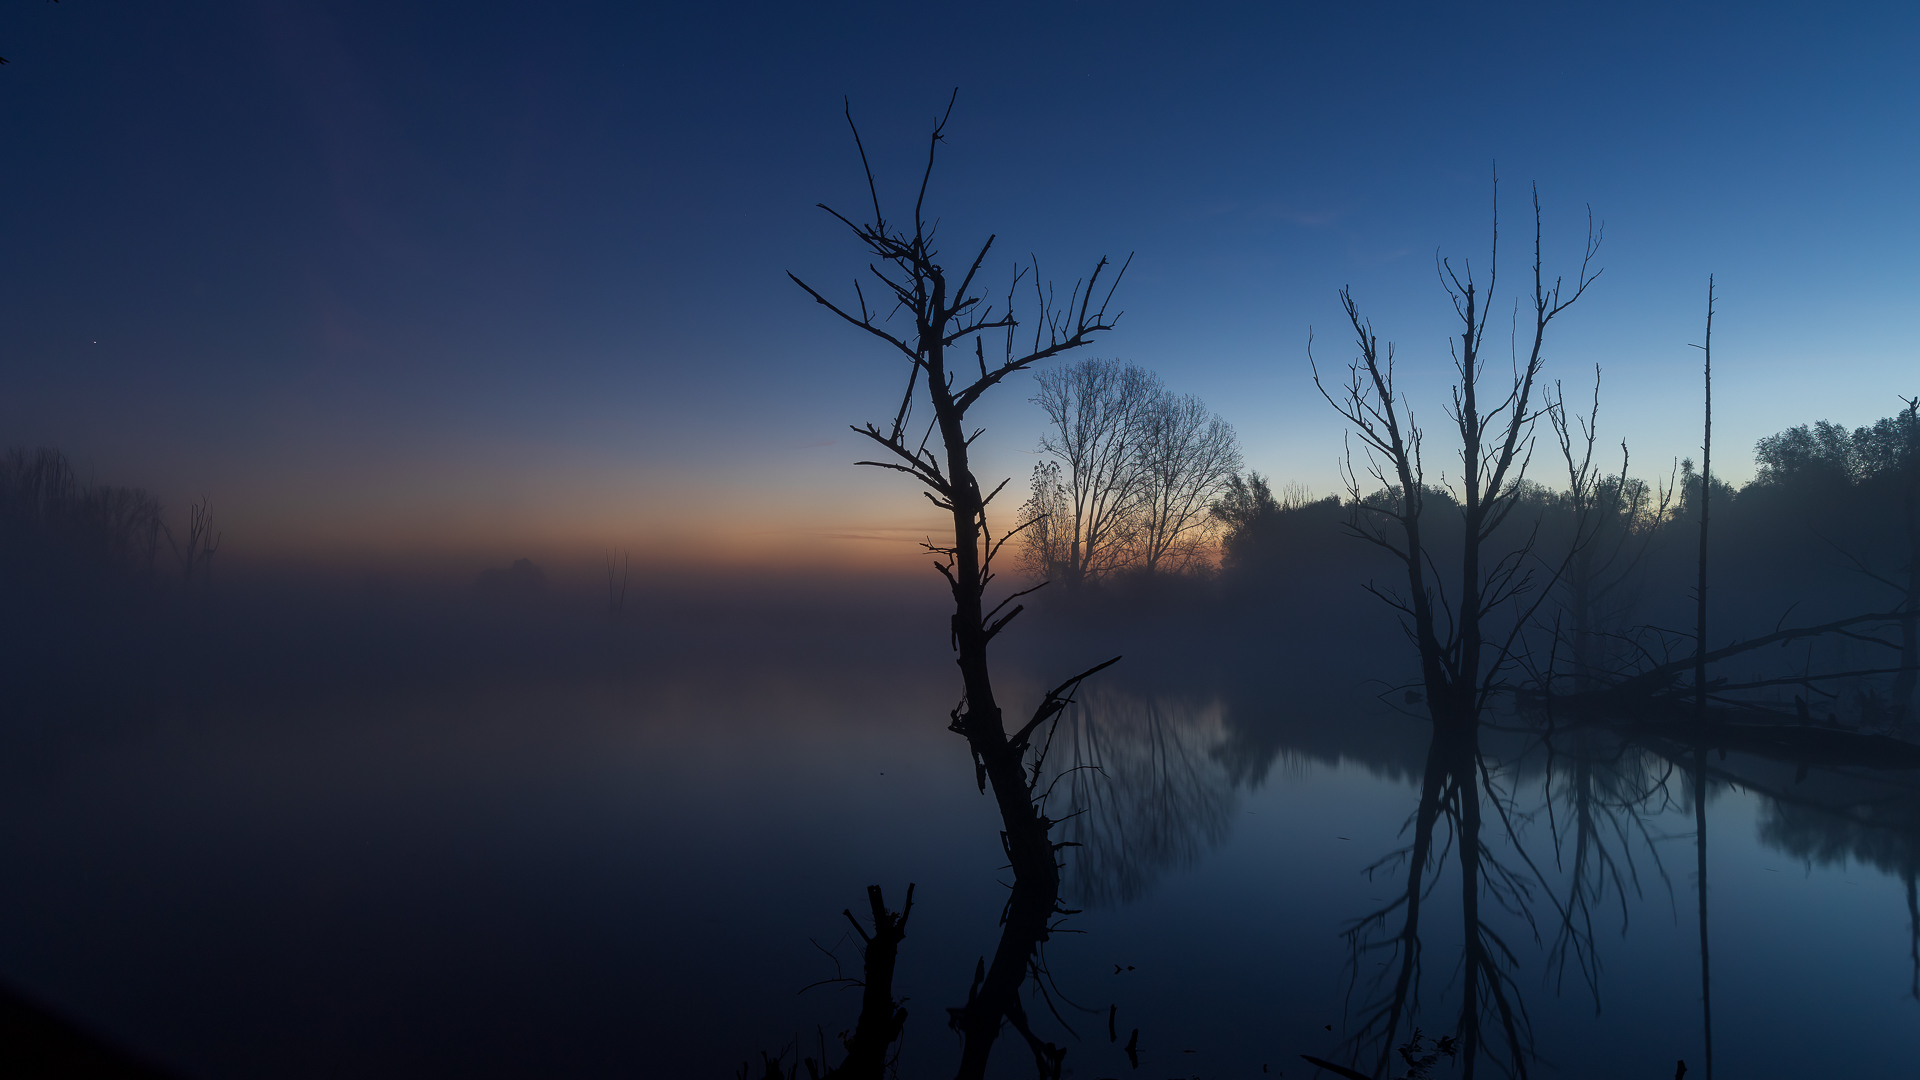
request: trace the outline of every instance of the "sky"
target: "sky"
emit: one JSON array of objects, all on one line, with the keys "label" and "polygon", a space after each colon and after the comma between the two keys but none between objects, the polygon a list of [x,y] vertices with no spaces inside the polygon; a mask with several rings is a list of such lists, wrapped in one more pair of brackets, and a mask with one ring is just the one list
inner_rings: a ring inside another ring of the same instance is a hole
[{"label": "sky", "polygon": [[[1343,426],[1312,386],[1306,349],[1336,368],[1352,356],[1337,296],[1347,286],[1397,352],[1416,415],[1435,426],[1451,373],[1436,255],[1485,266],[1498,193],[1501,305],[1511,305],[1529,260],[1531,189],[1539,192],[1547,273],[1575,274],[1589,211],[1604,227],[1600,281],[1550,334],[1547,370],[1583,398],[1600,367],[1602,442],[1628,441],[1637,473],[1654,477],[1698,450],[1701,330],[1708,274],[1717,275],[1715,471],[1743,481],[1758,437],[1807,421],[1868,424],[1919,391],[1920,10],[1910,5],[1245,4],[713,5],[12,0],[0,9],[0,237],[0,445],[58,445],[98,480],[150,487],[177,513],[207,497],[240,558],[345,562],[436,556],[475,566],[623,549],[645,566],[903,569],[937,523],[905,477],[862,468],[848,425],[891,416],[901,372],[886,354],[810,302],[786,273],[845,294],[863,265],[857,245],[815,203],[858,209],[866,192],[842,108],[849,103],[890,202],[905,209],[935,116],[960,92],[928,198],[951,252],[996,236],[997,274],[1027,255],[1065,286],[1104,255],[1135,260],[1118,296],[1120,326],[1087,354],[1140,362],[1233,423],[1250,469],[1335,492]],[[1043,424],[1029,382],[1014,381],[983,405],[983,475],[1026,477]]]}]

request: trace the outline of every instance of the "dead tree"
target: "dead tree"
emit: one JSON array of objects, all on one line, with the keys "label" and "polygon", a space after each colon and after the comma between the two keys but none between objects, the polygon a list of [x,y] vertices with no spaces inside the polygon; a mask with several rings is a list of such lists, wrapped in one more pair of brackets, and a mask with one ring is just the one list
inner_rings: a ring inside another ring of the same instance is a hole
[{"label": "dead tree", "polygon": [[622,551],[619,560],[615,560],[613,552],[609,549],[606,556],[607,587],[608,593],[608,609],[610,614],[617,616],[623,612],[629,582],[630,552]]},{"label": "dead tree", "polygon": [[[1621,442],[1622,465],[1618,475],[1604,476],[1593,458],[1598,432],[1600,369],[1596,364],[1592,405],[1585,417],[1568,410],[1557,382],[1548,417],[1568,471],[1567,505],[1576,527],[1570,541],[1574,553],[1559,581],[1575,687],[1580,693],[1594,690],[1603,635],[1611,633],[1633,604],[1632,582],[1668,519],[1676,489],[1671,480],[1656,489],[1629,477],[1630,455],[1626,442]],[[1550,691],[1553,673],[1548,672],[1543,688]],[[1578,524],[1583,520],[1588,526],[1583,536]]]},{"label": "dead tree", "polygon": [[1892,688],[1894,716],[1904,724],[1911,720],[1916,681],[1920,679],[1920,397],[1902,399],[1905,409],[1853,434],[1854,443],[1868,447],[1862,482],[1876,485],[1886,498],[1885,487],[1893,486],[1892,501],[1897,500],[1905,572],[1899,581],[1875,572],[1857,557],[1847,555],[1854,566],[1899,595],[1900,668]]},{"label": "dead tree", "polygon": [[200,503],[190,504],[187,537],[185,544],[180,544],[170,530],[167,534],[167,539],[182,567],[183,580],[191,582],[197,576],[210,583],[211,563],[224,535],[215,533],[210,500],[203,497]]},{"label": "dead tree", "polygon": [[[850,111],[847,118],[867,175],[873,219],[860,224],[822,204],[864,247],[887,300],[871,308],[857,280],[854,305],[838,305],[794,275],[792,279],[818,303],[900,355],[908,376],[900,404],[890,424],[854,427],[883,451],[880,459],[858,463],[911,475],[952,522],[952,540],[925,544],[954,599],[950,638],[961,674],[964,695],[950,714],[950,729],[966,738],[982,793],[991,788],[1002,821],[1004,846],[1015,880],[1001,947],[953,1022],[965,1039],[960,1076],[981,1076],[1000,1026],[1018,1006],[1017,990],[1059,904],[1060,865],[1043,798],[1035,789],[1041,762],[1027,760],[1035,736],[1067,706],[1081,681],[1119,659],[1108,660],[1064,681],[1045,696],[1027,721],[1008,731],[987,663],[989,647],[1023,609],[1016,592],[987,607],[993,560],[1019,526],[994,534],[987,509],[1007,481],[985,491],[972,471],[971,450],[981,431],[967,427],[967,413],[992,387],[1042,361],[1084,347],[1119,318],[1107,308],[1126,266],[1114,274],[1097,309],[1091,302],[1110,266],[1104,257],[1064,300],[1040,282],[1036,264],[1013,270],[1003,309],[997,312],[975,283],[995,241],[991,235],[958,273],[950,273],[933,244],[933,228],[923,210],[931,173],[953,103],[945,114],[932,130],[923,177],[907,225],[888,222]],[[1025,337],[1015,306],[1017,290],[1033,288],[1032,337]],[[920,435],[913,414],[919,401],[930,407],[933,417]],[[996,360],[989,366],[983,346],[988,334],[996,337]],[[963,355],[971,339],[974,365]]]},{"label": "dead tree", "polygon": [[1714,294],[1713,279],[1710,274],[1705,337],[1705,343],[1698,347],[1704,351],[1704,416],[1700,500],[1698,573],[1696,589],[1696,629],[1694,681],[1696,718],[1705,719],[1708,695],[1706,671],[1708,599],[1707,591],[1709,525],[1709,504],[1711,488],[1710,452],[1711,448],[1711,325],[1714,312]]},{"label": "dead tree", "polygon": [[1497,274],[1497,219],[1485,295],[1481,293],[1470,266],[1457,273],[1448,260],[1438,259],[1437,271],[1459,319],[1460,332],[1450,348],[1457,377],[1447,414],[1459,439],[1461,471],[1455,494],[1460,506],[1461,550],[1456,585],[1449,590],[1431,551],[1422,431],[1395,384],[1394,345],[1382,346],[1347,288],[1340,295],[1360,351],[1337,390],[1329,390],[1314,367],[1315,385],[1361,441],[1368,474],[1383,494],[1365,494],[1351,452],[1344,466],[1352,506],[1351,533],[1388,551],[1405,569],[1407,591],[1366,586],[1400,613],[1403,628],[1418,650],[1429,711],[1436,725],[1453,728],[1474,726],[1512,655],[1512,645],[1548,590],[1543,588],[1515,618],[1504,640],[1490,640],[1486,625],[1497,610],[1534,592],[1530,563],[1533,539],[1489,558],[1488,545],[1518,503],[1537,421],[1549,408],[1541,381],[1547,327],[1599,277],[1591,267],[1602,237],[1590,222],[1579,275],[1569,294],[1560,279],[1546,286],[1541,257],[1541,213],[1536,189],[1531,340],[1523,359],[1516,355],[1511,381],[1483,403],[1484,348]]}]

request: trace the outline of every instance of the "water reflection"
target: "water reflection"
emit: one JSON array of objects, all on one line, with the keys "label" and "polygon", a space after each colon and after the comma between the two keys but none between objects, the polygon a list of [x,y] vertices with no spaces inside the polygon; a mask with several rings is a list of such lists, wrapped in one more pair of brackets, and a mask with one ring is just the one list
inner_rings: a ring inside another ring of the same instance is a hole
[{"label": "water reflection", "polygon": [[[1465,727],[1433,728],[1416,770],[1418,797],[1402,831],[1405,843],[1367,866],[1369,880],[1395,883],[1378,906],[1346,919],[1346,1056],[1350,1067],[1385,1076],[1420,1029],[1449,1031],[1463,1077],[1489,1065],[1507,1075],[1526,1076],[1535,1063],[1534,1029],[1518,973],[1544,956],[1545,988],[1558,995],[1576,987],[1601,1011],[1604,931],[1615,924],[1624,936],[1638,904],[1663,893],[1671,911],[1674,886],[1662,848],[1675,835],[1674,818],[1699,806],[1687,770],[1656,749],[1601,725],[1547,731],[1488,728]],[[1369,725],[1313,723],[1265,698],[1139,694],[1104,686],[1067,713],[1055,738],[1064,746],[1049,789],[1069,806],[1067,883],[1076,902],[1090,906],[1126,904],[1228,841],[1244,797],[1271,779],[1272,762],[1284,757],[1370,760],[1378,771],[1400,772],[1404,757],[1371,737]],[[1425,969],[1436,939],[1452,962],[1436,973]],[[1304,746],[1291,737],[1295,728],[1313,733]]]},{"label": "water reflection", "polygon": [[1004,1023],[1020,1035],[1029,1050],[1042,1080],[1059,1080],[1067,1049],[1041,1037],[1033,1030],[1020,992],[1030,976],[1034,995],[1047,1003],[1056,1020],[1066,1027],[1047,994],[1051,976],[1045,968],[1043,948],[1059,911],[1053,891],[1017,879],[1012,887],[1002,918],[1002,932],[990,965],[983,957],[976,965],[964,1006],[948,1008],[950,1028],[964,1036],[958,1077],[975,1078],[984,1076],[991,1051]]},{"label": "water reflection", "polygon": [[1516,917],[1538,940],[1538,928],[1533,911],[1540,875],[1517,847],[1522,866],[1511,865],[1483,837],[1485,809],[1493,808],[1499,829],[1514,836],[1510,799],[1481,753],[1479,725],[1435,726],[1408,843],[1378,860],[1367,870],[1370,875],[1404,874],[1402,888],[1383,905],[1352,920],[1344,933],[1349,946],[1349,1047],[1356,1062],[1371,1062],[1373,1076],[1386,1073],[1403,1035],[1410,1039],[1421,1011],[1425,952],[1423,914],[1442,882],[1449,855],[1457,858],[1461,950],[1453,982],[1460,994],[1455,1028],[1463,1077],[1471,1078],[1483,1052],[1509,1074],[1525,1076],[1532,1049],[1532,1025],[1513,974],[1520,961],[1511,945],[1487,917],[1496,909]]},{"label": "water reflection", "polygon": [[[1413,779],[1399,845],[1364,864],[1374,905],[1332,913],[1327,923],[1272,925],[1275,941],[1338,931],[1344,945],[1343,999],[1323,1002],[1341,1011],[1340,1075],[1400,1076],[1404,1059],[1453,1050],[1448,1075],[1530,1076],[1544,1069],[1591,1075],[1561,1026],[1575,1012],[1599,1017],[1622,996],[1609,965],[1630,959],[1629,984],[1699,985],[1667,1009],[1672,1022],[1654,1038],[1665,1075],[1685,1058],[1692,1076],[1712,1075],[1716,1016],[1709,924],[1726,904],[1753,911],[1754,895],[1717,896],[1708,889],[1709,804],[1728,794],[1759,798],[1759,842],[1819,865],[1870,864],[1906,884],[1907,993],[1920,997],[1920,779],[1910,769],[1878,768],[1841,747],[1606,724],[1555,725],[1536,715],[1504,715],[1477,727],[1424,728],[1425,744],[1415,766],[1391,739],[1382,745],[1378,716],[1341,727],[1265,699],[1103,687],[1083,693],[1054,734],[1041,789],[1066,841],[1064,888],[1072,907],[1123,910],[1232,842],[1234,829],[1266,820],[1245,815],[1262,787],[1286,787],[1309,774],[1273,769],[1274,762],[1348,761]],[[1063,916],[1016,885],[1007,894],[996,951],[975,963],[966,1004],[949,1010],[951,1027],[965,1035],[961,1075],[980,1075],[992,1044],[984,1018],[1023,1041],[1039,1076],[1060,1076],[1069,1046],[1084,1047],[1047,969],[1046,946]],[[1733,1037],[1746,1042],[1754,1022],[1735,976]],[[1110,1047],[1076,1049],[1073,1056],[1089,1069],[1131,1032],[1121,1023]],[[1657,946],[1627,943],[1650,914]],[[1334,867],[1304,862],[1287,870],[1304,880]],[[1750,940],[1732,940],[1734,966],[1753,954]],[[1535,1020],[1554,1015],[1552,1035]]]},{"label": "water reflection", "polygon": [[1746,782],[1770,795],[1760,822],[1760,837],[1770,846],[1817,866],[1843,866],[1853,862],[1871,866],[1904,883],[1909,930],[1910,996],[1920,1001],[1920,893],[1915,884],[1920,875],[1920,778],[1908,773],[1869,773],[1859,769],[1831,769],[1799,775],[1798,781],[1782,784],[1779,775],[1755,777]]},{"label": "water reflection", "polygon": [[1068,749],[1054,783],[1072,813],[1063,826],[1064,837],[1073,845],[1067,867],[1067,889],[1078,905],[1093,907],[1129,902],[1143,895],[1164,873],[1188,867],[1227,839],[1238,798],[1222,752],[1226,737],[1219,700],[1196,701],[1103,689],[1084,693],[1082,703],[1069,711],[1055,737]]},{"label": "water reflection", "polygon": [[1701,995],[1703,1052],[1706,1080],[1713,1080],[1713,1053],[1708,874],[1708,844],[1706,746],[1696,743],[1692,749],[1692,792],[1695,816],[1696,888]]},{"label": "water reflection", "polygon": [[[303,712],[262,709],[170,725],[33,780],[18,736],[10,744],[7,953],[21,985],[190,1075],[533,1076],[558,1052],[566,1075],[618,1075],[637,1053],[622,1024],[687,1035],[650,1059],[650,1074],[691,1075],[786,1046],[784,1073],[858,1029],[862,994],[794,993],[825,973],[807,940],[845,933],[844,905],[872,932],[863,885],[884,882],[889,911],[919,882],[891,998],[907,1010],[902,1075],[955,1074],[965,1052],[991,1077],[1065,1072],[1088,1077],[1294,1074],[1301,1052],[1322,1055],[1370,1076],[1401,1076],[1412,1030],[1457,1038],[1461,1061],[1437,1063],[1437,1077],[1501,1072],[1582,1077],[1704,1075],[1694,882],[1703,816],[1710,825],[1714,1064],[1728,1075],[1822,1075],[1813,1053],[1864,1075],[1899,1075],[1920,981],[1914,886],[1920,851],[1920,773],[1783,737],[1705,740],[1614,725],[1548,726],[1538,717],[1500,715],[1466,740],[1437,734],[1427,722],[1251,676],[1100,685],[1065,715],[1050,750],[1047,814],[1062,820],[1067,906],[1097,909],[1067,919],[994,880],[1006,859],[972,775],[947,735],[903,720],[946,708],[945,672],[931,662],[895,684],[828,667],[734,685],[705,672],[640,679],[633,694],[561,682],[410,697],[394,694]],[[233,1042],[203,1018],[237,1015],[250,1041],[227,1062],[193,1049]],[[1811,875],[1764,873],[1777,851],[1814,866]],[[141,988],[115,1013],[87,985]],[[947,1024],[980,1023],[970,1045]],[[1822,1035],[1772,1037],[1788,1023]],[[419,1015],[400,1035],[384,1018]]]},{"label": "water reflection", "polygon": [[1559,904],[1559,925],[1546,959],[1560,992],[1571,973],[1588,989],[1596,1016],[1602,1010],[1601,973],[1604,967],[1596,945],[1595,918],[1603,909],[1616,905],[1620,936],[1630,927],[1632,903],[1647,896],[1643,871],[1655,876],[1670,899],[1673,886],[1658,843],[1665,836],[1655,820],[1680,808],[1676,767],[1670,762],[1601,728],[1587,727],[1543,739],[1546,806],[1555,867],[1567,875]]},{"label": "water reflection", "polygon": [[[1725,733],[1699,732],[1689,745],[1641,732],[1637,740],[1691,773],[1694,789],[1735,788],[1761,797],[1758,836],[1764,845],[1814,865],[1840,868],[1852,863],[1872,866],[1906,885],[1912,979],[1909,994],[1920,1000],[1920,907],[1915,898],[1916,869],[1920,867],[1920,774],[1904,754],[1886,754],[1886,741],[1876,737],[1837,737],[1833,733],[1783,729],[1781,738],[1760,739],[1752,732],[1735,729]],[[1704,817],[1696,830],[1701,851],[1705,849]]]}]

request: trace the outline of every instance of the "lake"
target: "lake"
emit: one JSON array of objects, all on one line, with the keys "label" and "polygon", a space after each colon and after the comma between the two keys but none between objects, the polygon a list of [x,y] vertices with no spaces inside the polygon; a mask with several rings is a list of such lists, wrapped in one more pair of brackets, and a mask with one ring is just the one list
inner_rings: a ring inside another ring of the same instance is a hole
[{"label": "lake", "polygon": [[[641,610],[620,626],[582,616],[558,639],[501,620],[465,620],[427,659],[379,608],[339,618],[301,665],[261,672],[307,629],[259,639],[187,676],[36,707],[7,728],[0,805],[0,974],[17,990],[183,1077],[725,1077],[766,1052],[819,1057],[858,1013],[859,950],[842,908],[863,916],[870,883],[896,908],[915,890],[895,988],[908,1008],[899,1075],[950,1075],[960,1043],[945,1021],[996,942],[1007,890],[998,819],[947,719],[958,692],[936,607],[877,602]],[[1724,1077],[1895,1075],[1909,1068],[1920,1003],[1914,884],[1920,861],[1920,779],[1911,771],[1706,747],[1607,728],[1545,728],[1541,716],[1497,711],[1474,747],[1438,746],[1418,703],[1382,690],[1407,663],[1395,636],[1358,655],[1345,643],[1199,648],[1178,634],[1036,622],[998,671],[1009,708],[1029,708],[1045,686],[1117,650],[1129,657],[1090,684],[1060,722],[1046,766],[1066,851],[1066,903],[1025,1003],[1036,1034],[1066,1047],[1065,1074],[1084,1077],[1314,1076],[1302,1053],[1376,1071],[1416,1024],[1431,1037],[1459,1032],[1467,974],[1481,978],[1479,1074],[1496,1075],[1518,1046],[1527,1075],[1590,1078],[1705,1076],[1695,796],[1703,774],[1714,1069]],[[1467,949],[1461,852],[1474,836],[1480,952]],[[1034,1059],[1011,1034],[996,1044],[993,1075],[1032,1076]],[[1426,817],[1428,849],[1412,895],[1407,870]]]}]

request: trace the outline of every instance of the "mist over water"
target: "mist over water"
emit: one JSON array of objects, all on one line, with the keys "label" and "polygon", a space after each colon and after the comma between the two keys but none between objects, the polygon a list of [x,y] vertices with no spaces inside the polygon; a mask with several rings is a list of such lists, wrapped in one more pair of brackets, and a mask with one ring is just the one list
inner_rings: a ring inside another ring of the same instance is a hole
[{"label": "mist over water", "polygon": [[[723,1076],[759,1048],[817,1055],[853,1023],[859,991],[812,983],[859,974],[858,944],[841,913],[879,883],[892,904],[917,887],[894,987],[909,1011],[901,1075],[939,1073],[956,1051],[943,1009],[963,1004],[975,962],[992,952],[1007,888],[993,811],[945,720],[956,693],[938,606],[908,592],[636,586],[617,617],[603,595],[577,588],[374,589],[262,578],[205,598],[164,597],[119,639],[21,677],[32,707],[6,728],[0,965],[13,987],[182,1076]],[[1356,614],[1351,632],[1254,635],[1237,619],[1203,623],[1173,602],[1134,605],[1130,620],[1051,604],[1004,659],[1010,708],[1035,700],[1056,671],[1124,649],[1128,657],[1064,713],[1047,758],[1049,803],[1064,822],[1066,915],[1044,947],[1026,1006],[1080,1076],[1134,1075],[1123,1048],[1137,1027],[1138,1075],[1307,1075],[1298,1055],[1378,1054],[1360,1029],[1404,954],[1364,948],[1404,931],[1399,911],[1345,936],[1406,889],[1406,859],[1435,742],[1431,724],[1395,690],[1407,662],[1386,621]],[[1506,992],[1527,1015],[1533,1074],[1576,1077],[1663,1076],[1700,1053],[1692,794],[1684,748],[1587,730],[1543,738],[1537,723],[1503,708],[1483,736],[1486,849],[1504,861],[1513,903],[1482,915],[1511,951]],[[1775,760],[1740,750],[1708,756],[1715,1050],[1727,1076],[1895,1070],[1916,1008],[1909,890],[1920,821],[1915,771]],[[1459,825],[1440,818],[1441,856],[1427,871],[1419,997],[1407,1017],[1429,1034],[1454,1031],[1460,1007]],[[1033,1063],[1008,1044],[991,1075],[1026,1075]]]}]

